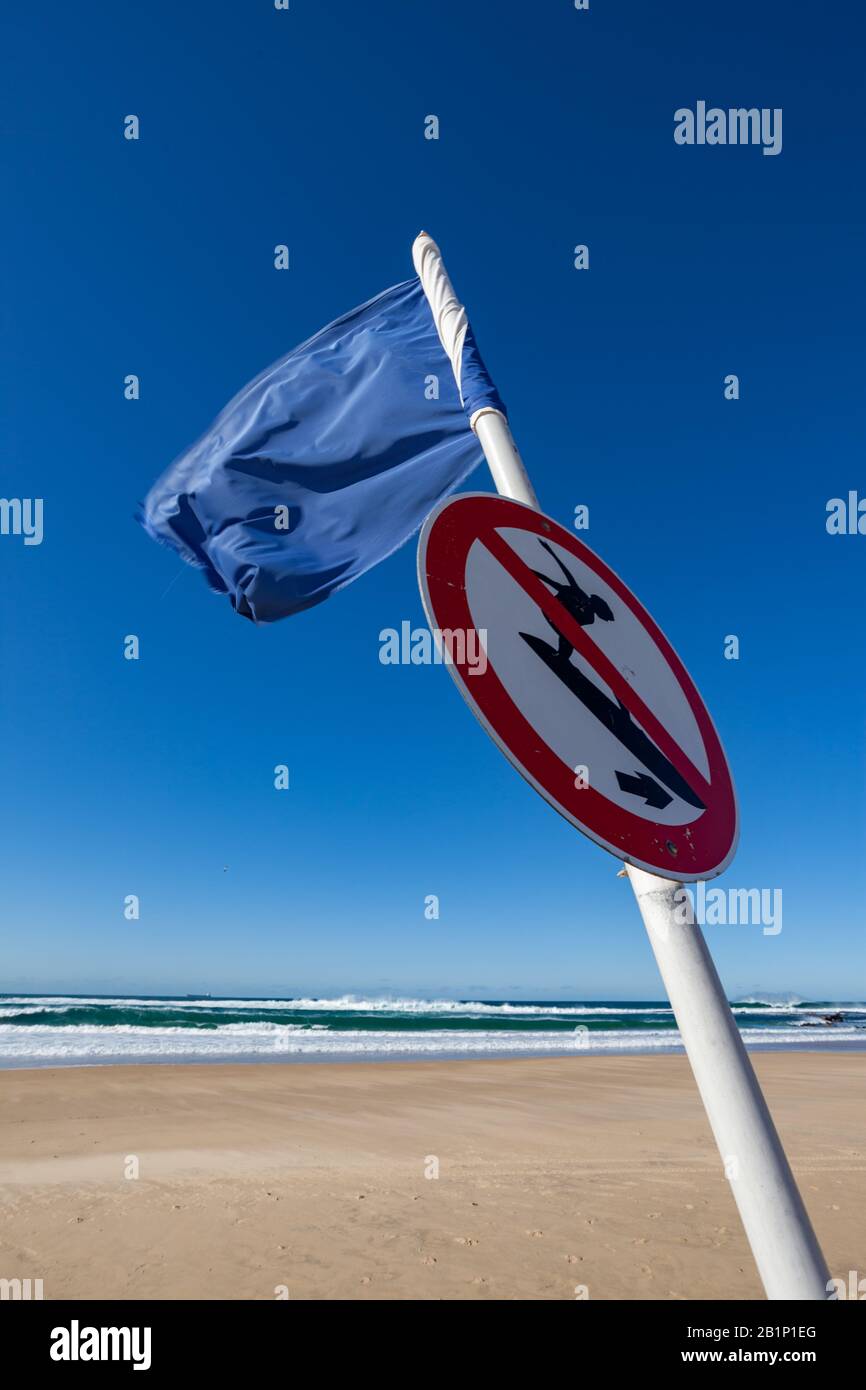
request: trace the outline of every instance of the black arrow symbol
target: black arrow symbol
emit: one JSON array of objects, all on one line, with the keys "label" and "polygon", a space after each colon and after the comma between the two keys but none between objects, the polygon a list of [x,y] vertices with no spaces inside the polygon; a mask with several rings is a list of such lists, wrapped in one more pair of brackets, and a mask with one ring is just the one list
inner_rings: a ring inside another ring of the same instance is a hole
[{"label": "black arrow symbol", "polygon": [[659,809],[663,809],[672,801],[672,797],[652,778],[645,773],[638,773],[634,775],[629,775],[616,770],[615,775],[620,789],[624,791],[644,798],[646,805]]}]

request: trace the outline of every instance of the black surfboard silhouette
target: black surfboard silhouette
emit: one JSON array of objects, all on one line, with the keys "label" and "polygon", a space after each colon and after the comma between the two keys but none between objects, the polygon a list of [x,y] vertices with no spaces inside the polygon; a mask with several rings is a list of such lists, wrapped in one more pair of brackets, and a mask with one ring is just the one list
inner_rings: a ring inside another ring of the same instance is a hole
[{"label": "black surfboard silhouette", "polygon": [[[521,637],[548,667],[598,720],[668,789],[691,806],[703,810],[705,805],[673,765],[635,722],[620,700],[612,700],[570,660],[575,648],[546,614],[545,619],[556,634],[559,643],[555,646],[532,634],[520,632]],[[580,626],[589,626],[598,618],[604,621],[614,621],[614,616],[608,604],[598,595],[587,594],[548,544],[540,538],[540,543],[566,577],[566,581],[554,580],[533,569],[534,574],[555,591],[557,599]],[[641,774],[631,777],[627,773],[615,772],[621,789],[644,798],[647,804],[660,809],[672,800],[652,779]]]}]

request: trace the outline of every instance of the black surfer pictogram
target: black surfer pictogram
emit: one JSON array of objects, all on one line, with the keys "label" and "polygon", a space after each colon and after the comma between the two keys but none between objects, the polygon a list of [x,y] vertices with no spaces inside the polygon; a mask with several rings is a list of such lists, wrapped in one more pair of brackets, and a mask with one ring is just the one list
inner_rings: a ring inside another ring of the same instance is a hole
[{"label": "black surfer pictogram", "polygon": [[[589,595],[582,589],[566,566],[548,543],[539,537],[539,543],[554,561],[565,576],[565,582],[552,579],[534,568],[532,573],[555,591],[557,597],[572,617],[582,626],[591,626],[597,617],[607,622],[614,621],[614,616],[607,602],[598,595]],[[569,648],[569,656],[573,649],[559,633],[561,647],[564,642]]]},{"label": "black surfer pictogram", "polygon": [[[645,733],[634,722],[629,712],[619,699],[612,700],[570,660],[575,649],[553,621],[545,615],[545,619],[556,634],[559,643],[555,646],[534,635],[521,632],[520,636],[582,703],[654,776],[637,770],[633,775],[615,770],[618,784],[622,790],[643,798],[646,804],[658,809],[666,807],[672,800],[665,787],[692,806],[702,810],[706,806],[672,764]],[[538,570],[531,571],[553,590],[558,602],[581,627],[591,626],[597,618],[605,622],[614,622],[614,615],[608,603],[599,595],[586,593],[550,545],[539,537],[539,543],[565,576],[565,580],[553,579]]]}]

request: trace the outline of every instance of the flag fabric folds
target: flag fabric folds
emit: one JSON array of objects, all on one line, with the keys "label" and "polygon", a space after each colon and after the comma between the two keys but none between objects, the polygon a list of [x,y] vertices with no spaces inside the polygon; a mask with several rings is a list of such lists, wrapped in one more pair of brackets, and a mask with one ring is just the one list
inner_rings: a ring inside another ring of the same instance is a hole
[{"label": "flag fabric folds", "polygon": [[334,322],[264,371],[226,406],[207,432],[169,467],[147,495],[138,516],[148,533],[202,570],[213,588],[228,595],[237,612],[256,622],[270,622],[315,605],[378,563],[409,539],[433,507],[468,476],[483,456],[468,419],[485,406],[504,411],[469,330],[464,341],[460,394],[418,278],[393,287]]}]

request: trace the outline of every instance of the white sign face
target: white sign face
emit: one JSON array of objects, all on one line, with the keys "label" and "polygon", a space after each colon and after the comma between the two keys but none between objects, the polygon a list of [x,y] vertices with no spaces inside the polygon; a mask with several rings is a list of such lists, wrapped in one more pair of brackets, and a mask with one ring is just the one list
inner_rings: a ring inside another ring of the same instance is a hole
[{"label": "white sign face", "polygon": [[[429,623],[441,632],[450,671],[477,716],[514,765],[560,813],[619,858],[671,878],[691,880],[718,875],[734,855],[738,817],[732,782],[716,731],[689,676],[660,630],[619,578],[577,538],[549,518],[518,502],[488,494],[465,494],[441,504],[426,521],[419,546],[419,579]],[[469,665],[464,656],[483,638],[486,662]]]}]

